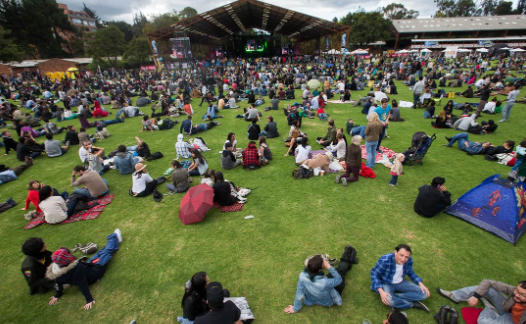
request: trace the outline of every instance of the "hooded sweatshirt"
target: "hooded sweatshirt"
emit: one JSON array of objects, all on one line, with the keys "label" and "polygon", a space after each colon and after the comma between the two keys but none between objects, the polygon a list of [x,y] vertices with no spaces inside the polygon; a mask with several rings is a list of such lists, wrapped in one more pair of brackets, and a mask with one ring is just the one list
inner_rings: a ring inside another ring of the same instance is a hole
[{"label": "hooded sweatshirt", "polygon": [[182,134],[178,134],[177,139],[177,141],[175,145],[176,151],[176,159],[178,159],[180,155],[181,157],[186,159],[191,157],[191,153],[190,150],[194,148],[192,145],[187,142],[184,141],[184,135]]},{"label": "hooded sweatshirt", "polygon": [[478,124],[475,120],[476,116],[477,115],[473,114],[469,117],[464,117],[456,121],[454,124],[457,130],[468,131],[469,127],[478,125]]}]

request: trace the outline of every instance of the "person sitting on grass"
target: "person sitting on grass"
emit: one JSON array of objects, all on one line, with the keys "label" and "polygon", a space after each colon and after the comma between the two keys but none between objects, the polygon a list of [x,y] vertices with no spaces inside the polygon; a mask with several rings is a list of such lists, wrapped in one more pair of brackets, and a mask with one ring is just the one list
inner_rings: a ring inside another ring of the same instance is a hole
[{"label": "person sitting on grass", "polygon": [[3,154],[3,156],[7,156],[8,155],[10,150],[16,151],[18,142],[17,142],[11,137],[11,133],[8,131],[2,131],[3,143],[5,147],[5,154]]},{"label": "person sitting on grass", "polygon": [[338,133],[336,137],[338,141],[339,142],[335,145],[330,145],[324,149],[330,151],[333,155],[337,154],[336,155],[339,160],[343,160],[345,158],[346,154],[346,142],[345,142],[343,133]]},{"label": "person sitting on grass", "polygon": [[478,286],[471,286],[452,291],[448,291],[437,287],[438,293],[442,296],[457,304],[462,301],[466,301],[472,307],[476,307],[479,301],[482,301],[484,308],[478,317],[477,324],[522,324],[526,323],[526,281],[521,281],[515,286],[503,282],[487,279],[483,279]]},{"label": "person sitting on grass", "polygon": [[180,193],[185,192],[189,189],[190,181],[189,175],[187,170],[182,166],[178,160],[174,160],[170,163],[173,170],[171,174],[171,183],[167,184],[166,187],[170,193]]},{"label": "person sitting on grass", "polygon": [[418,189],[419,193],[414,204],[414,211],[421,216],[429,218],[438,214],[451,205],[451,194],[444,185],[445,179],[441,177],[434,177],[430,185],[423,185]]},{"label": "person sitting on grass", "polygon": [[69,146],[65,145],[66,146],[62,146],[60,141],[54,139],[53,137],[53,133],[50,133],[46,134],[46,141],[44,142],[46,155],[51,158],[56,157],[58,157],[66,153],[69,148]]},{"label": "person sitting on grass", "polygon": [[361,156],[361,150],[360,145],[362,140],[362,136],[356,135],[351,138],[352,139],[346,150],[345,158],[346,172],[344,175],[337,175],[335,179],[335,183],[338,184],[341,178],[343,186],[347,186],[348,182],[353,182],[359,180],[359,174],[361,170],[361,163],[362,165]]},{"label": "person sitting on grass", "polygon": [[29,145],[25,142],[29,141],[29,139],[23,136],[21,136],[17,145],[17,159],[20,161],[25,161],[26,156],[27,157],[35,158],[39,156],[40,156],[43,151],[44,150]]},{"label": "person sitting on grass", "polygon": [[196,318],[207,314],[210,310],[206,301],[207,297],[206,290],[206,286],[209,284],[210,280],[206,273],[207,272],[198,272],[186,283],[185,292],[181,302],[181,306],[183,309],[183,316],[177,318],[178,322],[189,323],[196,320]]},{"label": "person sitting on grass", "polygon": [[107,236],[107,243],[105,247],[99,251],[86,262],[80,262],[67,248],[63,247],[53,253],[52,258],[53,262],[48,268],[46,275],[47,279],[56,281],[56,292],[54,296],[50,298],[49,306],[56,304],[63,295],[64,285],[73,285],[77,286],[83,295],[86,301],[84,309],[89,311],[95,303],[88,286],[100,280],[104,275],[106,271],[107,265],[112,258],[113,254],[119,250],[119,245],[122,241],[122,235],[120,230],[116,228],[115,232]]},{"label": "person sitting on grass", "polygon": [[221,167],[226,170],[230,170],[242,164],[242,160],[241,159],[237,160],[236,156],[233,152],[233,150],[232,143],[228,142],[224,144],[225,148],[222,152],[221,159]]},{"label": "person sitting on grass", "polygon": [[273,158],[270,148],[266,142],[266,137],[264,136],[260,136],[258,141],[259,145],[259,154],[261,161],[262,161],[266,160],[267,162],[266,163],[268,164],[268,161],[272,160]]},{"label": "person sitting on grass", "polygon": [[231,194],[231,187],[229,182],[224,180],[224,177],[221,171],[216,171],[214,175],[214,183],[213,187],[214,191],[214,201],[218,203],[219,205],[224,206],[231,206],[236,202],[235,198]]},{"label": "person sitting on grass", "polygon": [[328,126],[327,134],[323,137],[319,137],[317,138],[317,142],[321,145],[326,147],[332,144],[336,145],[338,140],[336,138],[336,132],[337,134],[336,128],[334,124],[334,119],[330,118],[328,122]]},{"label": "person sitting on grass", "polygon": [[27,239],[22,246],[22,251],[26,256],[21,267],[21,271],[29,287],[29,295],[40,294],[44,294],[55,286],[55,281],[46,278],[46,269],[52,262],[52,253],[46,249],[46,245],[41,238],[33,237]]},{"label": "person sitting on grass", "polygon": [[[319,305],[329,307],[335,304],[341,307],[342,303],[341,295],[345,287],[345,278],[347,274],[351,269],[353,264],[357,264],[358,262],[356,250],[352,246],[347,245],[340,259],[340,262],[337,268],[332,267],[327,260],[323,259],[321,255],[316,255],[306,260],[305,269],[300,273],[298,281],[296,296],[293,305],[289,305],[284,309],[284,313],[291,314],[299,312],[304,304],[307,306]],[[329,274],[325,275],[322,269],[328,270]]]},{"label": "person sitting on grass", "polygon": [[75,200],[68,200],[67,206],[65,201],[68,197],[67,192],[64,192],[62,196],[56,195],[55,197],[53,189],[48,184],[39,189],[39,209],[44,213],[45,219],[48,224],[56,224],[61,223],[70,217],[74,214],[77,201]]},{"label": "person sitting on grass", "polygon": [[193,160],[191,164],[188,169],[188,172],[190,176],[196,176],[203,175],[206,171],[208,169],[208,165],[206,160],[201,154],[198,149],[192,149],[191,153]]},{"label": "person sitting on grass", "polygon": [[278,131],[276,121],[275,123],[272,116],[267,116],[267,121],[268,121],[263,130],[262,133],[264,135],[268,138],[275,138],[280,136]]},{"label": "person sitting on grass", "polygon": [[146,165],[138,162],[135,166],[135,171],[132,175],[132,187],[129,192],[131,196],[138,197],[144,197],[149,195],[153,193],[156,187],[161,183],[165,181],[164,177],[157,179],[153,179],[148,173],[146,169]]},{"label": "person sitting on grass", "polygon": [[[38,213],[42,212],[42,211],[38,205],[39,203],[39,190],[46,185],[37,180],[30,180],[29,183],[27,190],[28,188],[28,195],[25,201],[25,207],[20,210],[24,211],[29,209],[31,203],[35,206],[37,214]],[[53,191],[55,196],[61,196],[65,199],[67,199],[67,192],[63,192],[62,194],[59,194],[58,190],[54,188],[52,189]]]},{"label": "person sitting on grass", "polygon": [[243,152],[242,154],[243,164],[242,162],[243,168],[249,168],[251,169],[258,168],[261,166],[259,158],[258,147],[257,149],[256,144],[254,141],[250,141],[247,147]]},{"label": "person sitting on grass", "polygon": [[[84,185],[84,188],[77,188],[72,192],[89,198],[94,199],[106,194],[109,190],[108,187],[107,180],[101,177],[98,172],[92,171],[87,170],[84,165],[78,165],[73,168],[71,179],[71,185],[74,187]],[[75,176],[79,176],[78,180]]]},{"label": "person sitting on grass", "polygon": [[445,137],[448,142],[448,144],[443,145],[447,147],[452,147],[454,143],[458,141],[458,148],[462,151],[466,152],[468,155],[483,154],[491,147],[491,143],[487,142],[479,143],[481,142],[475,142],[469,141],[469,136],[466,132],[457,134],[452,137]]},{"label": "person sitting on grass", "polygon": [[260,127],[257,123],[258,120],[257,119],[253,119],[251,124],[249,126],[247,131],[248,139],[253,140],[257,140],[259,137],[261,132],[261,128]]},{"label": "person sitting on grass", "polygon": [[139,158],[133,156],[133,154],[127,151],[126,146],[120,144],[114,157],[114,163],[115,167],[119,172],[120,174],[124,175],[133,173],[135,169],[135,165],[139,162]]},{"label": "person sitting on grass", "polygon": [[149,130],[153,133],[154,130],[158,130],[159,129],[154,118],[150,119],[146,114],[144,117],[143,115],[142,128],[140,131],[141,132],[145,130]]},{"label": "person sitting on grass", "polygon": [[394,309],[387,315],[387,319],[382,322],[382,324],[408,324],[408,320],[405,314],[400,311],[396,309]]},{"label": "person sitting on grass", "polygon": [[197,317],[194,323],[197,324],[221,323],[228,324],[242,324],[240,318],[241,314],[240,310],[231,300],[224,302],[224,298],[230,296],[229,294],[222,286],[219,282],[211,282],[207,285],[206,294],[206,303],[211,310],[202,317]]},{"label": "person sitting on grass", "polygon": [[177,141],[175,145],[176,153],[176,160],[180,157],[184,159],[187,159],[191,157],[191,155],[190,150],[193,149],[193,145],[185,141],[184,140],[184,135],[182,134],[178,134],[177,139]]},{"label": "person sitting on grass", "polygon": [[10,168],[2,164],[0,164],[0,185],[17,179],[22,173],[24,171],[28,168],[33,165],[33,161],[31,157],[27,156],[26,155],[24,164],[21,165],[17,167]]},{"label": "person sitting on grass", "polygon": [[290,138],[290,142],[285,144],[285,145],[289,147],[288,151],[286,152],[285,156],[294,155],[294,153],[297,147],[300,140],[300,131],[297,129],[293,129]]}]

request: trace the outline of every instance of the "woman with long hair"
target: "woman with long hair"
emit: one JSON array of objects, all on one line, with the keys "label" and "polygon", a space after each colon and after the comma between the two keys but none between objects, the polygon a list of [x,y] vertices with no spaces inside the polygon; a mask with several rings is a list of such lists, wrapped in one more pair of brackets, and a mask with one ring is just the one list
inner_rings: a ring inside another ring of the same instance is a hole
[{"label": "woman with long hair", "polygon": [[[230,142],[232,145],[232,151],[235,152],[236,152],[237,140],[235,138],[235,133],[231,132],[229,134],[228,132],[227,138],[224,144],[226,144],[228,142]],[[225,145],[224,145],[223,150],[226,150]]]},{"label": "woman with long hair", "polygon": [[383,130],[383,124],[380,122],[378,114],[375,112],[371,112],[370,116],[364,133],[366,137],[366,151],[367,155],[366,160],[366,167],[373,168],[376,162],[376,158],[377,154],[376,149],[380,136]]},{"label": "woman with long hair", "polygon": [[293,153],[296,149],[298,145],[298,139],[300,135],[300,133],[298,129],[294,129],[292,132],[291,137],[289,148],[285,155],[286,156],[292,155],[295,153]]},{"label": "woman with long hair", "polygon": [[193,160],[192,164],[189,166],[188,171],[190,176],[196,176],[204,174],[208,168],[208,166],[206,160],[201,154],[198,149],[192,149],[191,152]]},{"label": "woman with long hair", "polygon": [[436,119],[435,124],[434,126],[438,128],[450,128],[450,127],[447,123],[447,114],[446,110],[442,110]]},{"label": "woman with long hair", "polygon": [[231,194],[231,187],[229,182],[224,180],[224,177],[221,171],[216,171],[214,175],[214,183],[213,187],[214,191],[214,201],[218,203],[219,205],[224,206],[229,206],[233,205],[236,201]]},{"label": "woman with long hair", "polygon": [[183,307],[183,324],[185,318],[187,321],[194,321],[197,317],[206,315],[209,310],[206,302],[207,298],[206,287],[210,280],[206,273],[207,272],[198,272],[188,281],[185,288],[185,292],[182,299],[181,304],[182,309]]},{"label": "woman with long hair", "polygon": [[68,201],[68,205],[66,207],[66,203],[63,197],[59,196],[54,196],[54,192],[51,186],[46,185],[39,189],[39,202],[38,207],[43,211],[45,218],[46,222],[50,224],[57,224],[62,222],[72,216],[75,210],[76,202],[75,200]]},{"label": "woman with long hair", "polygon": [[146,165],[138,162],[135,166],[135,171],[132,175],[133,186],[130,190],[130,195],[136,197],[144,197],[152,194],[158,184],[163,183],[165,179],[164,177],[158,178],[161,180],[154,179],[149,175],[146,169]]}]

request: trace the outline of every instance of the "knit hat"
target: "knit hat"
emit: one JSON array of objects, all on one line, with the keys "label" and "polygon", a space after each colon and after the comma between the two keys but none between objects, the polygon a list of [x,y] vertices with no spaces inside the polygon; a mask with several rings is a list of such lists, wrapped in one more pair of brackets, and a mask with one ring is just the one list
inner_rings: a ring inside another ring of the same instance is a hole
[{"label": "knit hat", "polygon": [[61,247],[61,248],[54,252],[52,256],[52,258],[53,262],[57,264],[61,267],[67,266],[68,265],[72,262],[76,260],[75,256],[71,254],[67,248],[65,247]]},{"label": "knit hat", "polygon": [[223,303],[224,295],[223,289],[221,283],[217,282],[210,282],[207,286],[207,298],[209,307],[213,309],[219,309],[223,307]]}]

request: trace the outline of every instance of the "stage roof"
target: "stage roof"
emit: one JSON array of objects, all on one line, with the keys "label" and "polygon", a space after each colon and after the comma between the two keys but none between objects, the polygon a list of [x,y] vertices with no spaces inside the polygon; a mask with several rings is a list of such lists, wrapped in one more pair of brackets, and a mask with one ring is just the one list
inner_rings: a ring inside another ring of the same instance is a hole
[{"label": "stage roof", "polygon": [[154,39],[175,37],[180,34],[185,34],[190,37],[193,42],[208,44],[214,44],[222,38],[255,28],[267,31],[274,34],[278,34],[301,40],[305,40],[319,38],[330,34],[348,32],[350,31],[350,27],[280,7],[256,0],[239,0],[206,12],[204,12],[153,32],[147,35]]},{"label": "stage roof", "polygon": [[393,20],[393,26],[399,34],[432,32],[451,32],[474,31],[516,30],[526,29],[526,16],[522,15],[508,15],[504,16],[470,17],[440,18],[414,19]]}]

